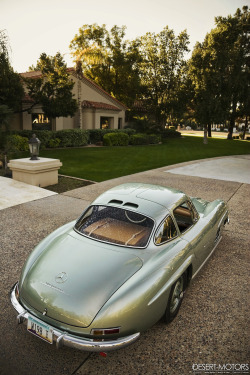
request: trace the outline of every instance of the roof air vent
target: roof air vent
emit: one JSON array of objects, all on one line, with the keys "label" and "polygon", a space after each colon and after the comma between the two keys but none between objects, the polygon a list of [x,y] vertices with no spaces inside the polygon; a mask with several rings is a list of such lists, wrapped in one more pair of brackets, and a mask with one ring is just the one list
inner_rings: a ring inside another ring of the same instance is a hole
[{"label": "roof air vent", "polygon": [[137,209],[139,207],[138,204],[130,203],[131,202],[126,202],[123,206],[123,207],[127,207]]},{"label": "roof air vent", "polygon": [[122,205],[123,203],[123,201],[112,199],[114,200],[109,201],[109,204],[113,204]]}]

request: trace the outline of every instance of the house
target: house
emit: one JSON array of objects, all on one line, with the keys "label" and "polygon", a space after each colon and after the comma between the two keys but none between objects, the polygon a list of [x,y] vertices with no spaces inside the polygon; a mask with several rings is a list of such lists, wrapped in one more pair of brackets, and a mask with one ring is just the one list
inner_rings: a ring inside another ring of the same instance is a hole
[{"label": "house", "polygon": [[[11,126],[12,129],[21,130],[58,130],[79,128],[82,129],[103,129],[107,128],[114,129],[120,129],[124,127],[125,121],[125,112],[127,107],[109,94],[95,83],[83,75],[79,78],[74,68],[68,68],[68,73],[75,84],[73,90],[74,98],[79,102],[79,108],[74,117],[61,117],[54,119],[47,118],[43,112],[41,105],[36,105],[30,110],[16,114],[12,121]],[[36,78],[42,74],[38,71],[30,71],[32,72],[21,73],[21,76],[27,78]],[[32,99],[26,94],[22,101],[23,109],[29,108],[32,103]]]}]

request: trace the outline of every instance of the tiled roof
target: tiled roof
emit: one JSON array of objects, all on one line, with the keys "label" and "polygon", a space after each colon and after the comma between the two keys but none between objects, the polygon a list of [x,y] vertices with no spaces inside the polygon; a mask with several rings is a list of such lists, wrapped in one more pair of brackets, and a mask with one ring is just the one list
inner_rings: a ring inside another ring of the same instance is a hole
[{"label": "tiled roof", "polygon": [[28,71],[30,72],[20,73],[21,77],[26,78],[40,78],[42,76],[41,71]]},{"label": "tiled roof", "polygon": [[112,105],[106,103],[100,102],[90,101],[84,100],[82,103],[82,107],[85,108],[101,109],[108,110],[120,111],[120,109]]},{"label": "tiled roof", "polygon": [[[122,103],[112,96],[101,87],[93,81],[92,81],[88,78],[82,74],[81,80],[84,82],[88,83],[96,89],[118,105],[122,107],[125,110],[128,108]],[[29,71],[31,72],[20,73],[21,76],[25,78],[40,78],[41,76],[41,71]],[[67,68],[68,73],[70,74],[74,74],[76,78],[80,79],[79,78],[76,74],[75,68],[71,67],[72,68]],[[118,110],[117,106],[112,109]]]}]

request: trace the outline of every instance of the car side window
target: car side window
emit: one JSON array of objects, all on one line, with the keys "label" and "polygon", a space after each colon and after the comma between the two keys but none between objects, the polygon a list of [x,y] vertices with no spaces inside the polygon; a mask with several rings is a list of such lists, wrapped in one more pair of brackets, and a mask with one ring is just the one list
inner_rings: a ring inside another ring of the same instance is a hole
[{"label": "car side window", "polygon": [[155,238],[155,244],[158,245],[159,245],[168,241],[177,236],[177,231],[175,225],[171,216],[168,216],[161,224],[156,233]]},{"label": "car side window", "polygon": [[188,229],[197,221],[198,217],[198,216],[191,203],[187,201],[182,204],[176,208],[173,212],[176,221],[178,226],[181,233],[185,232]]}]

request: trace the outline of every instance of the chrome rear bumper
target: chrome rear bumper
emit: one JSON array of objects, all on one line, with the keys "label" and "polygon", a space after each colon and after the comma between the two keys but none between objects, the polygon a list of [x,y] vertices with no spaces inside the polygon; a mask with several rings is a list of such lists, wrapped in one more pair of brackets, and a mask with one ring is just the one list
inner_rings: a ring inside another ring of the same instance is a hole
[{"label": "chrome rear bumper", "polygon": [[[76,349],[92,352],[106,352],[115,350],[123,348],[135,342],[139,337],[141,333],[136,333],[125,337],[119,338],[115,340],[106,341],[93,341],[92,339],[84,338],[75,336],[59,330],[51,326],[53,330],[53,339],[56,343],[56,347],[59,348],[62,346],[67,346]],[[23,323],[27,324],[28,316],[32,317],[34,316],[23,308],[16,297],[16,288],[17,284],[15,284],[11,290],[10,295],[10,299],[13,306],[18,313],[17,318],[18,324]]]}]

